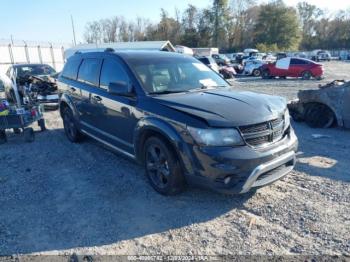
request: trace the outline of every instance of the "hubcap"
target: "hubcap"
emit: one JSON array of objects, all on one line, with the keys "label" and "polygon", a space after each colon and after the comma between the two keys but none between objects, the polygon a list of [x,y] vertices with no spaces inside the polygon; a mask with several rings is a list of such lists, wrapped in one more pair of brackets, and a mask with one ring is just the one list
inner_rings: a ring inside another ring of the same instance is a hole
[{"label": "hubcap", "polygon": [[170,172],[167,157],[157,145],[152,145],[148,147],[146,154],[146,168],[149,175],[154,184],[160,188],[163,188],[167,186],[169,180]]}]

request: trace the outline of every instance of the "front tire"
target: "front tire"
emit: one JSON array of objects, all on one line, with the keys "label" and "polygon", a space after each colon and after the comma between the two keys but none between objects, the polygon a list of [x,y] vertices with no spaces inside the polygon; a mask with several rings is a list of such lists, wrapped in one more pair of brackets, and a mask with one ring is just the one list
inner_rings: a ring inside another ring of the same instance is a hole
[{"label": "front tire", "polygon": [[159,193],[165,195],[174,195],[180,193],[184,188],[184,178],[182,173],[182,169],[178,158],[172,148],[168,144],[165,140],[155,137],[151,137],[145,142],[144,149],[144,165],[148,179],[152,187]]},{"label": "front tire", "polygon": [[5,144],[7,142],[7,138],[6,131],[4,130],[0,130],[0,144]]},{"label": "front tire", "polygon": [[82,134],[79,131],[76,125],[76,122],[73,116],[73,114],[70,108],[66,107],[64,110],[62,115],[64,128],[65,132],[66,135],[69,140],[74,143],[80,142],[82,138]]}]

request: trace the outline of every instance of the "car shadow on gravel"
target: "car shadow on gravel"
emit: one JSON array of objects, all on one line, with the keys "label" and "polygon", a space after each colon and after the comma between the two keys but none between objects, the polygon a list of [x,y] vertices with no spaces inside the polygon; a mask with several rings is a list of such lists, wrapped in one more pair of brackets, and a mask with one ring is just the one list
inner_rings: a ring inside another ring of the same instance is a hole
[{"label": "car shadow on gravel", "polygon": [[[4,181],[0,183],[0,255],[24,254],[39,252],[108,245],[122,241],[163,233],[171,237],[169,230],[186,227],[195,224],[206,222],[224,215],[234,209],[244,209],[244,203],[251,198],[253,193],[244,195],[234,196],[224,195],[201,189],[189,188],[180,195],[169,197],[161,196],[153,190],[145,177],[143,169],[135,163],[106,150],[99,144],[89,139],[81,144],[72,144],[65,139],[63,130],[49,131],[30,146],[12,145],[22,149],[21,155],[17,156],[13,153],[6,154],[6,160],[9,164],[9,171]],[[40,148],[41,165],[45,162],[44,166],[39,167],[24,156],[29,152],[38,153],[32,149],[34,145]],[[13,160],[18,159],[23,160],[21,168],[15,168]],[[55,148],[53,153],[50,147]]]},{"label": "car shadow on gravel", "polygon": [[305,123],[298,123],[294,122],[293,125],[299,140],[299,146],[298,163],[296,167],[297,170],[308,174],[312,176],[318,176],[349,183],[350,181],[349,159],[346,155],[350,148],[350,134],[349,130],[339,128],[323,129],[317,129],[308,127]]}]

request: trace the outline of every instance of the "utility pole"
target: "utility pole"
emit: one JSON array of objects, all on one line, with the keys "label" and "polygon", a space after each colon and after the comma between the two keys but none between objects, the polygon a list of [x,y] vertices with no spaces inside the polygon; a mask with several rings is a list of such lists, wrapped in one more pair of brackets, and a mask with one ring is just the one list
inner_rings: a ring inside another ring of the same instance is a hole
[{"label": "utility pole", "polygon": [[14,45],[13,35],[11,33],[11,37],[10,35],[12,45]]},{"label": "utility pole", "polygon": [[74,42],[74,46],[76,46],[76,37],[74,24],[73,17],[71,14],[71,19],[72,29]]}]

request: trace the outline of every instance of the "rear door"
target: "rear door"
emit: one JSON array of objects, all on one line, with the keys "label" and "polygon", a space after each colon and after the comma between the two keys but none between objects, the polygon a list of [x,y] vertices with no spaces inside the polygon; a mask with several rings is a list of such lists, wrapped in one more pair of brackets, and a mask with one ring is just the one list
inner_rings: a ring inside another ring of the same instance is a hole
[{"label": "rear door", "polygon": [[81,97],[81,102],[79,103],[80,121],[83,129],[91,131],[92,128],[95,124],[91,116],[95,114],[95,108],[91,104],[91,95],[95,90],[99,88],[99,74],[101,69],[102,59],[98,58],[90,57],[92,58],[84,58],[80,66],[78,74],[77,81],[79,84],[79,89]]},{"label": "rear door", "polygon": [[309,68],[309,66],[308,62],[302,59],[293,58],[291,59],[290,68],[290,72],[291,76],[296,77],[300,77],[305,70],[306,72]]},{"label": "rear door", "polygon": [[81,93],[80,84],[75,80],[77,80],[78,70],[82,60],[79,56],[75,58],[73,57],[69,59],[69,60],[66,64],[59,78],[58,84],[58,88],[69,96],[78,111],[79,115],[83,114],[82,113],[82,97]]}]

